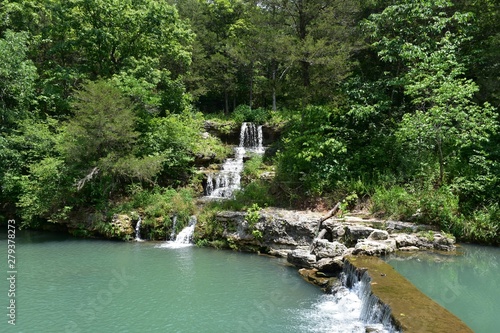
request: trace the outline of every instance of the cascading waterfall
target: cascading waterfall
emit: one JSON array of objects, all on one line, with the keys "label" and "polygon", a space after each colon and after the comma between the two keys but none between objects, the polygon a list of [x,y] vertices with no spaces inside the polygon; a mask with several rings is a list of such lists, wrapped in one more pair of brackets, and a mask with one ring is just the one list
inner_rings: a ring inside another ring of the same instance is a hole
[{"label": "cascading waterfall", "polygon": [[140,229],[142,221],[142,219],[140,215],[139,214],[137,225],[136,223],[135,230],[135,240],[138,241],[142,241],[140,233]]},{"label": "cascading waterfall", "polygon": [[314,332],[330,332],[334,329],[335,332],[342,332],[363,333],[367,332],[392,333],[399,333],[398,329],[392,324],[390,308],[386,305],[381,303],[379,299],[371,293],[370,278],[366,272],[362,272],[358,270],[348,262],[346,262],[340,277],[341,285],[337,286],[332,294],[324,295],[314,308],[305,313],[306,317],[315,321]]},{"label": "cascading waterfall", "polygon": [[155,246],[161,248],[173,248],[171,249],[187,247],[193,245],[192,242],[194,231],[197,221],[196,216],[191,216],[188,223],[188,226],[186,227],[177,234],[174,241],[168,241],[162,244]]},{"label": "cascading waterfall", "polygon": [[170,235],[170,240],[175,240],[176,234],[177,215],[174,215],[172,218],[172,231]]},{"label": "cascading waterfall", "polygon": [[214,174],[208,174],[207,179],[207,184],[205,188],[206,197],[213,198],[231,198],[236,190],[240,189],[241,174],[243,167],[244,158],[248,152],[259,154],[264,154],[263,141],[262,126],[258,126],[252,123],[246,122],[242,124],[240,131],[240,139],[239,146],[234,148],[234,158],[229,158],[223,163],[219,172]]}]

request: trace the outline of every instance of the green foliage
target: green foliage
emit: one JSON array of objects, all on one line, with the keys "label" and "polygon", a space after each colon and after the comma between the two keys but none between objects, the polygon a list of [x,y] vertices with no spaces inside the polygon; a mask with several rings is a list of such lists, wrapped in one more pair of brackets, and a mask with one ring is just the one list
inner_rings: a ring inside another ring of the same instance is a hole
[{"label": "green foliage", "polygon": [[243,176],[249,179],[258,179],[260,169],[263,167],[263,156],[261,155],[254,155],[248,160],[244,163],[243,174]]},{"label": "green foliage", "polygon": [[203,119],[201,114],[194,114],[187,111],[179,114],[170,114],[165,117],[159,118],[153,118],[149,121],[147,130],[141,141],[144,146],[143,153],[152,156],[158,156],[162,161],[162,175],[168,175],[167,182],[175,184],[180,181],[185,179],[192,174],[192,163],[196,156],[206,156],[213,157],[220,161],[228,155],[229,149],[219,139],[212,136],[207,137],[203,137]]},{"label": "green foliage", "polygon": [[[123,202],[111,208],[109,215],[118,214],[124,214],[135,215],[140,214],[143,220],[142,228],[144,232],[145,237],[151,239],[166,239],[166,236],[171,234],[172,230],[172,219],[175,215],[177,219],[176,232],[177,232],[187,225],[190,217],[196,212],[196,208],[194,200],[194,193],[192,189],[186,188],[181,188],[177,189],[169,188],[155,187],[151,189],[145,189],[138,185],[131,185],[129,188],[129,197]],[[104,225],[110,225],[107,221]]]},{"label": "green foliage", "polygon": [[372,204],[371,208],[371,212],[376,215],[382,217],[386,217],[394,219],[402,220],[410,218],[414,214],[416,213],[419,207],[416,198],[404,188],[399,186],[394,186],[387,189],[383,187],[376,188],[371,200]]},{"label": "green foliage", "polygon": [[340,206],[341,218],[344,214],[344,213],[348,211],[348,210],[356,205],[358,200],[358,195],[354,192],[344,198],[341,202]]},{"label": "green foliage", "polygon": [[494,204],[477,211],[463,224],[463,238],[470,241],[489,244],[498,245],[500,244],[500,208],[498,204]]},{"label": "green foliage", "polygon": [[78,183],[79,190],[95,177],[111,177],[113,183],[122,178],[129,180],[135,180],[152,182],[161,167],[162,157],[154,156],[134,156],[139,153],[136,144],[139,134],[135,129],[137,119],[134,114],[133,105],[128,98],[123,97],[122,93],[108,81],[98,81],[96,82],[89,82],[75,94],[75,100],[72,104],[75,114],[66,125],[64,129],[64,140],[61,144],[61,149],[69,166],[80,172]]},{"label": "green foliage", "polygon": [[238,105],[232,114],[232,118],[234,119],[236,123],[251,122],[258,124],[264,124],[270,119],[271,115],[269,111],[263,108],[259,108],[253,109],[246,105]]},{"label": "green foliage", "polygon": [[247,209],[245,217],[245,221],[248,223],[250,228],[253,228],[260,218],[260,211],[261,209],[258,204],[254,203],[252,206]]},{"label": "green foliage", "polygon": [[0,133],[12,129],[13,125],[16,121],[27,117],[30,105],[32,105],[35,95],[35,81],[37,78],[37,69],[31,60],[27,59],[27,53],[28,35],[24,33],[7,30],[4,35],[0,40],[0,71]]},{"label": "green foliage", "polygon": [[302,114],[297,116],[290,120],[289,127],[282,140],[283,149],[277,153],[277,177],[279,181],[291,184],[290,188],[304,186],[301,193],[319,195],[329,188],[334,188],[338,182],[346,176],[345,164],[341,162],[346,158],[346,146],[342,139],[342,129],[333,124],[338,110],[325,107],[311,106],[303,110]]},{"label": "green foliage", "polygon": [[40,218],[46,219],[53,222],[57,222],[64,221],[67,217],[67,213],[72,209],[64,203],[69,200],[68,195],[74,194],[68,191],[68,180],[65,175],[67,171],[63,161],[56,158],[47,157],[37,163],[30,164],[29,175],[21,178],[19,182],[21,190],[19,198],[18,206],[22,220],[21,227],[27,227],[34,226]]}]

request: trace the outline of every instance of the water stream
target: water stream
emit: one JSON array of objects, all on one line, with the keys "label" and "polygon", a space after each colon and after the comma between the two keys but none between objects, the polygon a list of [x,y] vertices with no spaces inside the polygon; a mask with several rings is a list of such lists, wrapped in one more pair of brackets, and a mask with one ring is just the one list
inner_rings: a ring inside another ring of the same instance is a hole
[{"label": "water stream", "polygon": [[217,173],[212,173],[207,175],[207,184],[205,188],[205,193],[206,197],[216,199],[231,198],[236,190],[241,189],[241,172],[243,171],[244,159],[248,153],[264,154],[263,141],[262,126],[258,126],[252,123],[248,123],[244,122],[240,129],[240,139],[239,146],[234,148],[234,157],[226,159]]},{"label": "water stream", "polygon": [[140,231],[141,226],[142,222],[142,219],[140,215],[138,218],[138,221],[135,227],[135,240],[138,241],[142,241]]},{"label": "water stream", "polygon": [[[157,248],[171,248],[173,249],[187,247],[193,245],[192,241],[195,227],[197,220],[196,216],[191,216],[189,220],[188,225],[176,235],[175,240],[156,245]],[[174,216],[175,220],[176,222],[176,216]]]}]

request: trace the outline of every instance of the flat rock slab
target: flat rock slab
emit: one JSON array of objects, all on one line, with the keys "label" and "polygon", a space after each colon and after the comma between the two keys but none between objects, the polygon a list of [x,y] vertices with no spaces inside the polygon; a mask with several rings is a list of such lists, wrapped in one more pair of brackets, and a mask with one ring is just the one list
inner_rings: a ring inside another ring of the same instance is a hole
[{"label": "flat rock slab", "polygon": [[367,269],[368,273],[371,278],[371,290],[383,303],[389,305],[391,309],[393,318],[397,325],[406,333],[472,333],[473,331],[457,317],[421,292],[412,284],[401,275],[391,266],[377,257],[357,256],[359,257],[351,256],[346,259],[354,266],[359,269]]}]

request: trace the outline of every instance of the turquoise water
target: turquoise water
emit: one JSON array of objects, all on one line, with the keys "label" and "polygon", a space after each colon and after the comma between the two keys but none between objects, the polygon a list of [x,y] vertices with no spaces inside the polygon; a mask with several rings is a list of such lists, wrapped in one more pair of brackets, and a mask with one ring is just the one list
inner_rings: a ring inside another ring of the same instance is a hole
[{"label": "turquoise water", "polygon": [[500,248],[468,245],[464,245],[460,250],[462,254],[457,256],[441,254],[416,254],[404,256],[391,256],[386,259],[388,263],[426,294],[460,318],[476,333],[500,333]]},{"label": "turquoise water", "polygon": [[[128,243],[93,240],[84,240],[31,232],[17,233],[16,244],[17,275],[16,286],[16,327],[7,324],[8,282],[4,278],[0,288],[1,302],[4,312],[0,326],[0,332],[327,332],[331,330],[338,315],[318,316],[318,309],[328,310],[332,304],[330,296],[325,296],[318,288],[303,281],[294,269],[287,266],[283,260],[261,256],[193,247],[175,249],[155,248],[155,243],[145,242]],[[5,234],[1,234],[0,243],[2,258],[6,258],[7,246]],[[2,259],[1,270],[7,275],[7,261]]]}]

